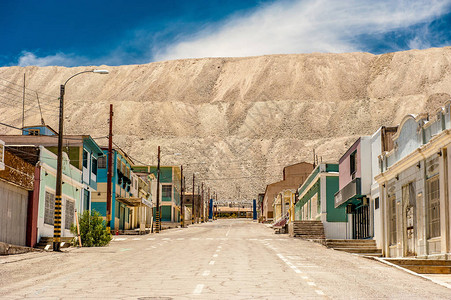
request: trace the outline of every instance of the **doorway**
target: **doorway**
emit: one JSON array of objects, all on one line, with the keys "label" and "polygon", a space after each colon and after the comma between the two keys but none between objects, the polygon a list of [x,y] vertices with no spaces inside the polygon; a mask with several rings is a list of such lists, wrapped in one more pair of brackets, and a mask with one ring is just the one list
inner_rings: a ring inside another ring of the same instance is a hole
[{"label": "doorway", "polygon": [[403,219],[403,232],[404,252],[404,256],[416,256],[415,241],[415,217],[416,213],[415,206],[415,190],[413,182],[412,182],[402,187],[402,197]]},{"label": "doorway", "polygon": [[360,206],[355,208],[355,209],[352,214],[353,239],[363,239],[370,238],[370,225],[369,210],[369,206],[367,205],[362,205]]},{"label": "doorway", "polygon": [[120,211],[119,226],[119,230],[124,230],[125,224],[125,207],[121,205],[120,206]]}]

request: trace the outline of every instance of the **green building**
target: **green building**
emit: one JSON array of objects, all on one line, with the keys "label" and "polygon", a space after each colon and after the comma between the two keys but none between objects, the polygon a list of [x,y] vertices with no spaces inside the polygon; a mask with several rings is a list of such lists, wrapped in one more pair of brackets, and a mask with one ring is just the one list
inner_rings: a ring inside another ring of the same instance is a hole
[{"label": "green building", "polygon": [[[161,222],[180,222],[180,204],[181,182],[181,171],[179,166],[160,166],[160,181],[161,187],[160,194],[161,196],[160,207]],[[152,174],[157,177],[157,166],[133,166],[133,171],[135,172]],[[156,200],[153,200],[154,210],[154,217],[156,210]]]},{"label": "green building", "polygon": [[322,221],[327,239],[345,239],[349,230],[349,226],[345,208],[335,208],[334,197],[335,193],[339,190],[339,172],[338,164],[320,163],[313,171],[302,185],[298,189],[298,200],[295,206],[295,220],[318,220]]}]

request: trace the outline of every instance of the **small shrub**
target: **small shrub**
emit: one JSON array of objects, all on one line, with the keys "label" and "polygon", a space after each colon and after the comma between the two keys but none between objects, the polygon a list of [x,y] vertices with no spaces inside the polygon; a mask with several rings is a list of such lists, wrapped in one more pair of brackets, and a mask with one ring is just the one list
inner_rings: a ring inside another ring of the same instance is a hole
[{"label": "small shrub", "polygon": [[[82,243],[82,247],[95,247],[108,245],[112,238],[111,234],[107,231],[106,227],[105,222],[99,212],[92,210],[91,215],[88,210],[79,215],[80,236]],[[71,228],[71,232],[77,237],[77,228],[75,224],[72,224]],[[77,244],[78,246],[78,239]]]}]

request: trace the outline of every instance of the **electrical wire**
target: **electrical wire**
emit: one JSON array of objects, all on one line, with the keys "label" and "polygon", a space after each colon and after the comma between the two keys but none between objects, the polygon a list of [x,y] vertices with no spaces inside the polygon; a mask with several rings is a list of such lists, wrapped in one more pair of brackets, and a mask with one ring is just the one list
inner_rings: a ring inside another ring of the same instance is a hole
[{"label": "electrical wire", "polygon": [[[1,77],[0,76],[0,80],[2,80],[9,83],[19,87],[22,88],[23,88],[23,85],[20,85],[5,79]],[[45,95],[51,99],[53,99],[58,100],[59,98],[54,96],[54,95],[47,94],[42,92],[39,92],[40,94]],[[30,90],[28,91],[36,92],[38,91],[29,88],[25,88],[25,91]],[[19,91],[22,92],[22,91],[23,90]]]}]

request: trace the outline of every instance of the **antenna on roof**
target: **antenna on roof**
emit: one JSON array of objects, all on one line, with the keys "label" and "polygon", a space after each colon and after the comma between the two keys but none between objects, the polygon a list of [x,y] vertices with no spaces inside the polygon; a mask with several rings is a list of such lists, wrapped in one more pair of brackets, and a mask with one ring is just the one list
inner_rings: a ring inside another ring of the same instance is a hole
[{"label": "antenna on roof", "polygon": [[37,99],[38,105],[40,111],[41,119],[41,125],[45,126],[44,118],[43,117],[40,103],[38,93],[36,92]]}]

